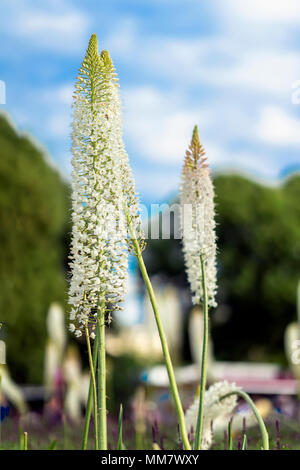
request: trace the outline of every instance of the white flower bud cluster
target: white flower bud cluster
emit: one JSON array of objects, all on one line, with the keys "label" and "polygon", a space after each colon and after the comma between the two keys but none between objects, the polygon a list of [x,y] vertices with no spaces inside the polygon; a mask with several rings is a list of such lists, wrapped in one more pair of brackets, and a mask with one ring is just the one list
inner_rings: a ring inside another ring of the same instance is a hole
[{"label": "white flower bud cluster", "polygon": [[[237,404],[237,395],[232,395],[219,401],[221,397],[231,392],[235,391],[242,390],[233,383],[228,383],[227,381],[217,382],[207,389],[204,397],[203,422],[202,443],[201,448],[205,450],[211,446],[213,438],[213,428],[222,427],[227,428],[228,423]],[[185,416],[186,427],[188,431],[196,430],[197,421],[199,406],[199,398],[196,398],[192,405],[187,410]]]},{"label": "white flower bud cluster", "polygon": [[203,257],[205,266],[208,306],[216,306],[215,297],[217,289],[216,274],[216,241],[215,228],[214,191],[209,169],[206,163],[205,153],[203,148],[200,143],[197,128],[195,126],[191,144],[186,153],[185,161],[182,173],[182,179],[180,191],[181,217],[181,225],[184,256],[188,279],[193,295],[193,304],[199,304],[203,299],[203,294],[201,268],[201,254]]},{"label": "white flower bud cluster", "polygon": [[72,276],[69,292],[69,302],[72,306],[70,330],[77,336],[81,335],[87,320],[91,320],[100,313],[104,314],[118,308],[124,297],[127,274],[127,224],[125,215],[128,187],[134,192],[134,187],[127,155],[124,148],[122,137],[121,105],[116,75],[108,53],[104,51],[99,57],[96,36],[92,35],[86,55],[80,70],[75,92],[72,140],[73,167],[72,178],[72,214],[73,226],[71,248],[71,262]]}]

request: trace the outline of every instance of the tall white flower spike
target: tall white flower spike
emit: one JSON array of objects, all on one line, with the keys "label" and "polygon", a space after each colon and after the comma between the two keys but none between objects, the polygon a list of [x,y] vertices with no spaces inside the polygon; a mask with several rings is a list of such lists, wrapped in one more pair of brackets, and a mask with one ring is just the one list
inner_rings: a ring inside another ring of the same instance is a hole
[{"label": "tall white flower spike", "polygon": [[[204,416],[203,423],[202,442],[201,449],[206,450],[211,446],[213,439],[213,429],[225,421],[227,425],[237,404],[237,395],[232,395],[219,401],[221,397],[233,391],[240,390],[234,383],[229,383],[226,381],[218,382],[214,384],[205,392],[204,401]],[[196,398],[192,405],[186,410],[185,419],[187,431],[195,430],[196,426],[199,406],[199,398]]]},{"label": "tall white flower spike", "polygon": [[180,191],[181,217],[181,224],[183,245],[183,249],[187,274],[193,296],[193,303],[198,305],[203,298],[201,267],[201,255],[203,256],[206,272],[206,279],[208,303],[209,306],[216,306],[215,297],[217,288],[216,277],[216,239],[215,230],[214,191],[209,169],[205,157],[205,152],[200,142],[197,127],[195,126],[190,146],[186,153],[184,165],[182,172],[182,179]]},{"label": "tall white flower spike", "polygon": [[77,336],[81,336],[87,320],[93,321],[99,313],[105,314],[119,308],[124,297],[127,274],[127,225],[126,216],[127,212],[138,218],[137,199],[134,192],[134,184],[126,152],[123,145],[121,107],[116,73],[108,53],[104,51],[99,55],[96,35],[92,35],[87,51],[78,75],[75,87],[72,141],[73,166],[72,179],[72,214],[73,226],[71,248],[71,261],[72,277],[69,290],[70,304],[72,305],[70,330]]}]

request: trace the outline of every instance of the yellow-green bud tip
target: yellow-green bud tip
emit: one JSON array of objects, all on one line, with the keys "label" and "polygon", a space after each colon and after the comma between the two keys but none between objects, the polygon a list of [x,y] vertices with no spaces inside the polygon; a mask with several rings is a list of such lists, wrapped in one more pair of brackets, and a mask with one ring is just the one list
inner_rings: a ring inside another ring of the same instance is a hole
[{"label": "yellow-green bud tip", "polygon": [[195,125],[193,130],[192,139],[192,145],[200,145],[200,140],[199,136],[198,129],[197,125]]},{"label": "yellow-green bud tip", "polygon": [[97,35],[94,33],[93,33],[90,38],[88,48],[89,51],[94,53],[95,51],[98,55],[98,44]]},{"label": "yellow-green bud tip", "polygon": [[108,51],[106,50],[102,50],[101,55],[102,61],[103,59],[104,64],[112,66],[113,64],[110,56]]},{"label": "yellow-green bud tip", "polygon": [[189,168],[194,166],[196,167],[199,165],[204,168],[207,168],[205,153],[204,149],[201,145],[197,127],[196,124],[193,130],[193,131],[191,143],[189,147],[189,150],[186,152],[185,167]]}]

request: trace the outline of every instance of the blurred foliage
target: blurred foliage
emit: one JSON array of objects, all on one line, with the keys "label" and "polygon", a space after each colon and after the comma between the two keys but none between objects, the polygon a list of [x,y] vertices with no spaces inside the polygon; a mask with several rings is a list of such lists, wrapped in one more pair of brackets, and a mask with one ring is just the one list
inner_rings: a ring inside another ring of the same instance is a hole
[{"label": "blurred foliage", "polygon": [[64,246],[67,231],[67,220],[69,216],[68,187],[54,168],[50,166],[42,152],[27,136],[19,135],[4,116],[0,116],[0,146],[1,150],[0,169],[0,269],[0,318],[5,324],[5,338],[7,345],[7,359],[13,375],[19,383],[27,381],[32,383],[41,381],[42,376],[46,331],[45,319],[49,305],[52,301],[64,302],[66,289],[64,270],[65,250]]},{"label": "blurred foliage", "polygon": [[148,365],[142,360],[132,355],[127,354],[123,354],[117,357],[108,359],[108,380],[107,387],[108,405],[110,412],[118,414],[121,402],[124,407],[129,407],[135,389],[140,384],[139,377],[142,372]]},{"label": "blurred foliage", "polygon": [[[212,334],[217,358],[225,360],[271,360],[284,362],[283,334],[285,326],[296,317],[296,288],[299,277],[300,247],[300,174],[291,175],[280,187],[266,187],[239,175],[220,175],[215,178],[218,248],[218,309],[212,313]],[[161,273],[168,277],[185,292],[188,288],[184,268],[180,240],[149,240],[145,255],[147,265],[151,274]],[[188,305],[187,310],[192,306]]]}]

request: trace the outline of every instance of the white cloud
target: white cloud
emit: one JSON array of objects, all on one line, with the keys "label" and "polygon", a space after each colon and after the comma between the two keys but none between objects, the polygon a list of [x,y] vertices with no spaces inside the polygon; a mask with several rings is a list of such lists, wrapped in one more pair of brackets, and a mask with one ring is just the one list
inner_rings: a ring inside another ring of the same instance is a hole
[{"label": "white cloud", "polygon": [[140,87],[135,89],[127,89],[124,93],[124,107],[126,139],[133,145],[137,152],[149,159],[166,163],[175,163],[182,160],[186,148],[191,137],[192,131],[195,124],[203,126],[207,124],[196,109],[183,103],[178,95],[171,92],[164,92],[152,87]]},{"label": "white cloud", "polygon": [[70,113],[64,112],[60,112],[62,113],[52,113],[47,121],[47,127],[49,135],[56,138],[64,138],[69,135],[70,135],[71,131],[71,118]]},{"label": "white cloud", "polygon": [[136,42],[138,31],[137,32],[138,26],[136,20],[132,17],[121,18],[123,20],[117,22],[105,41],[105,46],[110,52],[113,57],[117,56],[121,57],[123,55],[131,52],[136,44]]},{"label": "white cloud", "polygon": [[62,85],[58,87],[56,95],[58,100],[63,104],[66,105],[71,106],[73,100],[74,90],[74,85],[72,84],[62,84]]},{"label": "white cloud", "polygon": [[48,87],[43,90],[34,90],[32,93],[33,97],[40,102],[48,105],[52,105],[53,107],[62,106],[70,108],[72,103],[74,92],[74,85],[71,83],[63,83],[53,87]]},{"label": "white cloud", "polygon": [[2,32],[11,37],[30,42],[31,48],[41,48],[49,50],[54,50],[59,53],[72,53],[81,50],[86,39],[89,23],[89,17],[83,12],[73,7],[72,3],[63,0],[59,3],[55,1],[51,2],[47,1],[42,5],[37,6],[35,2],[30,1],[26,2],[22,1],[18,3],[15,1],[8,2],[4,0],[4,4],[1,8],[2,12],[0,21]]},{"label": "white cloud", "polygon": [[163,36],[143,36],[137,25],[133,20],[128,19],[121,24],[120,29],[116,28],[108,38],[107,43],[112,49],[112,55],[127,62],[129,57],[136,67],[147,71],[149,75],[162,79],[168,79],[171,84],[178,84],[185,89],[192,85],[214,86],[221,90],[228,88],[242,90],[250,90],[274,94],[286,95],[290,93],[291,84],[300,77],[300,67],[299,54],[294,50],[279,46],[274,49],[274,43],[260,46],[249,41],[237,41],[235,37],[230,34],[201,37],[183,38]]},{"label": "white cloud", "polygon": [[239,20],[243,19],[247,21],[263,22],[270,23],[277,22],[282,24],[283,22],[296,23],[300,20],[300,4],[298,0],[245,0],[241,1],[233,0],[221,0],[220,4],[222,4],[222,10],[226,12],[228,16],[235,15]]},{"label": "white cloud", "polygon": [[135,171],[134,174],[137,190],[142,196],[141,202],[160,203],[167,202],[174,191],[178,190],[180,179],[180,174],[181,168],[179,164],[174,171],[167,170],[163,168],[159,170],[152,170],[147,169],[142,171]]},{"label": "white cloud", "polygon": [[255,90],[262,91],[280,93],[285,95],[290,94],[291,85],[296,78],[300,76],[300,65],[299,58],[296,53],[283,51],[265,50],[263,51],[250,51],[241,57],[241,60],[231,67],[225,67],[218,72],[222,78],[223,83],[228,85],[251,88]]},{"label": "white cloud", "polygon": [[[176,53],[172,54],[172,45],[164,45],[169,54],[161,54],[162,47],[157,47],[150,55],[152,64],[161,72],[169,75],[171,81],[181,79],[187,84],[203,82],[207,85],[213,85],[221,89],[226,88],[253,89],[253,90],[284,94],[290,93],[291,84],[300,76],[300,61],[297,53],[291,51],[266,49],[259,50],[250,48],[244,52],[234,44],[227,43],[226,48],[224,42],[214,40],[211,45],[205,41],[198,41],[182,40],[180,44],[175,40],[173,46]],[[211,54],[214,54],[222,60],[211,61]]]},{"label": "white cloud", "polygon": [[85,20],[83,20],[80,14],[74,12],[58,14],[60,13],[53,14],[55,13],[48,14],[43,12],[32,14],[34,12],[29,12],[23,16],[22,20],[19,18],[17,22],[17,30],[18,34],[28,36],[33,36],[37,34],[50,35],[64,34],[69,35],[76,32],[81,32],[85,25]]},{"label": "white cloud", "polygon": [[[72,114],[72,99],[74,92],[74,88],[72,84],[68,83],[61,83],[60,85],[49,87],[32,89],[28,97],[31,104],[30,108],[32,115],[31,120],[36,122],[37,127],[41,126],[51,139],[56,139],[61,140],[70,137]],[[41,122],[40,117],[35,111],[32,111],[37,109],[42,110],[44,117]]]},{"label": "white cloud", "polygon": [[275,106],[264,107],[261,113],[257,128],[257,137],[267,144],[300,147],[300,120],[293,117],[288,114],[283,110]]}]

